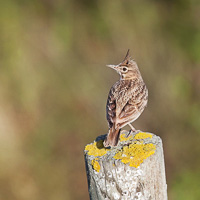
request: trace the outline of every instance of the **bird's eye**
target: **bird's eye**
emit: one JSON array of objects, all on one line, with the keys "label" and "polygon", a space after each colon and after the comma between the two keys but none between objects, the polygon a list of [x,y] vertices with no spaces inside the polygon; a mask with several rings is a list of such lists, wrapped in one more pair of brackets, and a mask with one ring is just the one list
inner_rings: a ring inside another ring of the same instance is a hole
[{"label": "bird's eye", "polygon": [[127,72],[129,70],[125,67],[123,67],[123,72]]},{"label": "bird's eye", "polygon": [[129,61],[127,61],[126,63],[128,66],[129,62]]}]

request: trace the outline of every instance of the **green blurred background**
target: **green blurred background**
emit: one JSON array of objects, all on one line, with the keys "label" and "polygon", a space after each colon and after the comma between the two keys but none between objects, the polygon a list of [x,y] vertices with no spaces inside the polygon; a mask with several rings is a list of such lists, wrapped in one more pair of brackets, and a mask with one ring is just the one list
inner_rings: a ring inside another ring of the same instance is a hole
[{"label": "green blurred background", "polygon": [[145,111],[133,125],[139,129],[155,133],[163,139],[169,200],[196,200],[200,199],[200,98],[200,2],[196,0],[163,0],[159,1],[147,0],[101,0],[97,1],[85,0],[28,0],[2,0],[0,5],[0,200],[70,200],[89,199],[88,195],[83,153],[84,146],[92,141],[99,135],[107,133],[108,128],[105,113],[105,106],[109,89],[118,78],[118,74],[106,67],[106,64],[117,64],[122,61],[129,47],[132,57],[136,60],[149,90],[149,104]]}]

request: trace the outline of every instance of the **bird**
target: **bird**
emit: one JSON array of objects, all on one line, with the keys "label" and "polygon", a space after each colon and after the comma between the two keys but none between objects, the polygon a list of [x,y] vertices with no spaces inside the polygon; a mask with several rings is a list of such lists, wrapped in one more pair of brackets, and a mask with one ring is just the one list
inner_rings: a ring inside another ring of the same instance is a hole
[{"label": "bird", "polygon": [[112,147],[117,146],[121,130],[124,126],[129,125],[132,131],[136,133],[136,129],[130,124],[133,122],[139,117],[144,110],[147,105],[148,99],[148,90],[144,82],[140,72],[137,64],[130,56],[130,50],[128,49],[127,53],[124,59],[120,64],[116,65],[106,65],[115,70],[120,75],[120,79],[112,86],[108,95],[106,107],[106,117],[108,122],[109,130],[107,135],[103,143],[105,147]]}]

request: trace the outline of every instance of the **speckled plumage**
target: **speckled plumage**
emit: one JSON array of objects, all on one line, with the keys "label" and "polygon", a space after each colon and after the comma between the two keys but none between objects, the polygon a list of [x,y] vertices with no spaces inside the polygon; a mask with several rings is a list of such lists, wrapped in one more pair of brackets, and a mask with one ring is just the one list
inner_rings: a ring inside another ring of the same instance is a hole
[{"label": "speckled plumage", "polygon": [[143,80],[139,70],[136,62],[129,57],[129,50],[124,60],[118,65],[108,65],[117,71],[120,75],[120,80],[115,83],[110,90],[108,97],[106,108],[107,118],[108,123],[109,127],[109,132],[105,141],[104,142],[105,147],[111,146],[115,146],[117,145],[120,132],[121,128],[127,125],[127,124],[131,126],[132,130],[136,131],[130,124],[137,119],[143,111],[147,105],[148,97],[148,91],[146,86]]}]

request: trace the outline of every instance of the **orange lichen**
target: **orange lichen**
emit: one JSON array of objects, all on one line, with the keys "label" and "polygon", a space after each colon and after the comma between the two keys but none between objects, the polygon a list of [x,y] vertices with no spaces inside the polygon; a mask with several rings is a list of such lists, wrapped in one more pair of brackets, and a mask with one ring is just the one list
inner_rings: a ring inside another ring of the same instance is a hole
[{"label": "orange lichen", "polygon": [[86,146],[85,149],[85,150],[89,152],[87,152],[88,155],[92,155],[96,157],[98,156],[102,156],[106,154],[109,150],[110,149],[105,149],[103,145],[103,140],[99,140],[99,141],[93,143]]},{"label": "orange lichen", "polygon": [[97,171],[98,173],[100,170],[100,165],[98,161],[97,162],[98,158],[96,158],[92,160],[91,163],[93,167],[93,169]]},{"label": "orange lichen", "polygon": [[152,134],[144,132],[140,132],[136,134],[134,138],[135,139],[141,139],[152,138]]},{"label": "orange lichen", "polygon": [[126,134],[121,134],[120,137],[120,141],[127,141],[133,139],[133,136],[126,137]]},{"label": "orange lichen", "polygon": [[128,146],[124,146],[119,152],[115,154],[114,158],[116,159],[120,159],[121,161],[122,162],[126,164],[127,164],[128,162],[131,167],[136,167],[136,168],[147,158],[151,155],[155,153],[156,145],[155,145],[151,143],[147,144],[143,144],[142,142],[138,143],[135,143],[131,144]]}]

